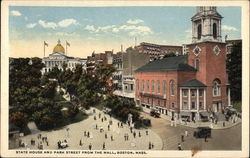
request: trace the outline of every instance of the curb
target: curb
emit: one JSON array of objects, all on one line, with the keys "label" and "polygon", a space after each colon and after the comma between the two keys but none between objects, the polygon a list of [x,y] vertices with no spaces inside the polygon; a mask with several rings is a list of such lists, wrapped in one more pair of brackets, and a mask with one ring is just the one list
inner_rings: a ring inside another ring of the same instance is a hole
[{"label": "curb", "polygon": [[[222,127],[214,127],[211,129],[216,130],[221,130],[231,128],[241,123],[243,121],[241,120],[237,122],[229,125],[230,126]],[[177,125],[186,127],[195,128],[203,126],[211,126],[209,125],[205,125],[195,126],[191,126],[178,123],[177,124]],[[166,118],[162,117],[159,118],[161,118],[170,122],[170,120]],[[148,114],[150,113],[148,112],[143,110],[142,112]]]}]

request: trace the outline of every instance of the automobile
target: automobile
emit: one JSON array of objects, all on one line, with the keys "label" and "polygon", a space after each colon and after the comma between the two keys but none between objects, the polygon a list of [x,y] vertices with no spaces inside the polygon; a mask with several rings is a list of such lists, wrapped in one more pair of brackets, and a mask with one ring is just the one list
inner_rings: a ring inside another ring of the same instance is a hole
[{"label": "automobile", "polygon": [[151,126],[151,120],[149,119],[143,119],[142,121],[145,126]]},{"label": "automobile", "polygon": [[198,127],[196,130],[196,132],[195,130],[193,136],[197,138],[203,138],[208,137],[206,138],[211,137],[211,128],[209,127]]},{"label": "automobile", "polygon": [[155,109],[151,109],[150,114],[151,116],[159,118],[160,117],[160,113],[159,110]]}]

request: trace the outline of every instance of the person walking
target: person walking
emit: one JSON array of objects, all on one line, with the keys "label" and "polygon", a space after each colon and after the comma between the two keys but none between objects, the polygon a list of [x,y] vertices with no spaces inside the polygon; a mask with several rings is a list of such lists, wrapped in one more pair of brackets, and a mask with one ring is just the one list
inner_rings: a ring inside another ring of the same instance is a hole
[{"label": "person walking", "polygon": [[84,131],[84,136],[86,136],[86,131]]},{"label": "person walking", "polygon": [[92,144],[90,142],[89,146],[89,150],[93,149],[92,148]]},{"label": "person walking", "polygon": [[204,138],[205,142],[207,142],[207,136],[206,134]]},{"label": "person walking", "polygon": [[132,134],[132,127],[130,127],[130,131]]},{"label": "person walking", "polygon": [[149,149],[151,149],[151,142],[149,142]]},{"label": "person walking", "polygon": [[82,142],[80,138],[80,142],[79,145],[82,146]]},{"label": "person walking", "polygon": [[126,134],[124,134],[124,135],[124,139],[126,142],[127,138]]},{"label": "person walking", "polygon": [[48,147],[49,145],[48,140],[46,140],[46,143]]},{"label": "person walking", "polygon": [[105,150],[105,141],[103,144],[103,150]]},{"label": "person walking", "polygon": [[184,135],[181,135],[181,141],[184,142]]},{"label": "person walking", "polygon": [[135,139],[136,135],[135,131],[134,130],[133,135]]},{"label": "person walking", "polygon": [[186,129],[185,134],[186,138],[188,135],[188,131]]},{"label": "person walking", "polygon": [[87,133],[87,137],[89,138],[90,136],[89,130]]},{"label": "person walking", "polygon": [[139,137],[141,137],[141,134],[139,130]]},{"label": "person walking", "polygon": [[182,150],[181,145],[182,144],[178,143],[178,150]]},{"label": "person walking", "polygon": [[108,132],[110,129],[110,125],[108,125]]},{"label": "person walking", "polygon": [[154,144],[152,142],[151,144],[151,149],[155,148],[154,147]]},{"label": "person walking", "polygon": [[98,129],[98,125],[96,123],[96,131]]},{"label": "person walking", "polygon": [[113,136],[111,134],[111,141],[113,141]]},{"label": "person walking", "polygon": [[103,118],[101,120],[103,123]]},{"label": "person walking", "polygon": [[121,121],[121,128],[123,128],[123,123]]},{"label": "person walking", "polygon": [[107,139],[107,133],[105,133],[105,139]]},{"label": "person walking", "polygon": [[119,122],[117,124],[119,129],[119,124],[120,126]]},{"label": "person walking", "polygon": [[148,130],[146,130],[146,135],[148,135]]}]

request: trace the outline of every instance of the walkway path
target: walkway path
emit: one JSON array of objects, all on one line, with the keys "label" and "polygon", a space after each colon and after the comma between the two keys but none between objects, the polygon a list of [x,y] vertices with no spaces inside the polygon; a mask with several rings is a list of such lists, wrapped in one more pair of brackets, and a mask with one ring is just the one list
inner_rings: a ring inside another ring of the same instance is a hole
[{"label": "walkway path", "polygon": [[[146,135],[146,129],[132,130],[136,132],[136,137],[134,138],[132,133],[130,133],[130,129],[128,125],[123,125],[123,128],[119,127],[118,129],[118,120],[112,118],[96,109],[96,113],[91,113],[94,109],[91,109],[87,112],[91,114],[87,119],[77,123],[71,124],[63,128],[58,130],[48,131],[41,131],[35,134],[28,135],[21,138],[27,145],[25,148],[37,149],[38,143],[42,140],[37,138],[38,134],[40,134],[43,136],[47,136],[48,142],[49,143],[48,147],[44,141],[43,145],[44,149],[53,149],[53,150],[57,149],[57,143],[60,139],[62,141],[66,139],[69,147],[65,149],[78,150],[88,150],[90,142],[92,146],[92,150],[100,150],[103,148],[103,144],[105,141],[105,148],[112,150],[148,150],[150,140],[154,145],[154,150],[161,150],[163,145],[160,137],[156,133],[151,130],[148,130],[148,135]],[[126,132],[129,136],[129,140],[126,142],[124,136]],[[111,119],[113,123],[110,127],[110,131],[108,131],[108,124]],[[84,131],[89,132],[90,134],[90,138],[84,135]],[[31,145],[31,138],[35,139],[35,145]],[[104,115],[108,120],[102,122],[101,118],[104,120]],[[104,132],[100,133],[100,128],[103,128]],[[98,119],[94,121],[94,115]],[[111,134],[114,140],[111,142]],[[80,147],[80,139],[83,145]],[[107,139],[105,139],[105,132],[107,135]],[[138,136],[139,132],[141,133],[141,137]],[[101,117],[99,119],[99,113],[101,113]],[[99,127],[96,130],[96,124]],[[24,149],[23,147],[18,149]],[[69,129],[67,132],[67,128]]]}]

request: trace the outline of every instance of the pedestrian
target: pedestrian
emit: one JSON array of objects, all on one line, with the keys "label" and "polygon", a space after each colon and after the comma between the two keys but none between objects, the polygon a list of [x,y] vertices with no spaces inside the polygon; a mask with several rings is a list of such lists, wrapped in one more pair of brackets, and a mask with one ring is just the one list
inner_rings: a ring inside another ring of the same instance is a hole
[{"label": "pedestrian", "polygon": [[225,127],[225,122],[223,122],[223,127]]},{"label": "pedestrian", "polygon": [[151,144],[151,148],[153,149],[154,148],[154,144],[152,142]]},{"label": "pedestrian", "polygon": [[82,146],[82,142],[80,138],[80,142],[79,145]]},{"label": "pedestrian", "polygon": [[86,131],[84,131],[84,136],[86,136]]},{"label": "pedestrian", "polygon": [[59,150],[61,147],[60,143],[61,145],[60,141],[57,142],[58,148]]},{"label": "pedestrian", "polygon": [[107,133],[105,133],[105,139],[107,139]]},{"label": "pedestrian", "polygon": [[113,136],[111,134],[111,141],[113,141]]},{"label": "pedestrian", "polygon": [[141,134],[139,130],[139,137],[141,137]]},{"label": "pedestrian", "polygon": [[129,139],[129,135],[127,133],[127,141]]},{"label": "pedestrian", "polygon": [[185,134],[186,138],[188,135],[188,131],[186,129]]},{"label": "pedestrian", "polygon": [[123,128],[123,123],[121,121],[121,128]]},{"label": "pedestrian", "polygon": [[101,113],[99,113],[99,119],[101,117]]},{"label": "pedestrian", "polygon": [[151,142],[149,142],[149,149],[151,149]]},{"label": "pedestrian", "polygon": [[108,125],[108,132],[110,129],[110,125]]},{"label": "pedestrian", "polygon": [[105,122],[107,119],[105,115],[104,118]]},{"label": "pedestrian", "polygon": [[119,122],[117,124],[119,129],[119,124],[120,126]]},{"label": "pedestrian", "polygon": [[184,135],[181,135],[181,141],[184,142]]},{"label": "pedestrian", "polygon": [[103,118],[101,120],[103,123]]},{"label": "pedestrian", "polygon": [[92,144],[90,142],[89,146],[89,150],[93,149],[92,148]]},{"label": "pedestrian", "polygon": [[134,130],[133,135],[135,139],[136,135],[135,131]]},{"label": "pedestrian", "polygon": [[94,120],[96,120],[96,116],[94,116]]},{"label": "pedestrian", "polygon": [[148,130],[146,130],[146,135],[148,135]]},{"label": "pedestrian", "polygon": [[49,144],[47,140],[46,141],[47,146],[49,146]]},{"label": "pedestrian", "polygon": [[132,134],[132,127],[130,127],[130,131]]},{"label": "pedestrian", "polygon": [[205,142],[207,142],[207,135],[205,135]]},{"label": "pedestrian", "polygon": [[87,137],[89,138],[90,136],[89,130],[87,133]]},{"label": "pedestrian", "polygon": [[96,131],[98,129],[98,125],[96,123]]},{"label": "pedestrian", "polygon": [[182,150],[181,145],[182,144],[178,143],[178,150]]},{"label": "pedestrian", "polygon": [[124,136],[125,142],[127,139],[127,135],[125,133]]},{"label": "pedestrian", "polygon": [[103,150],[105,150],[105,141],[103,144]]}]

